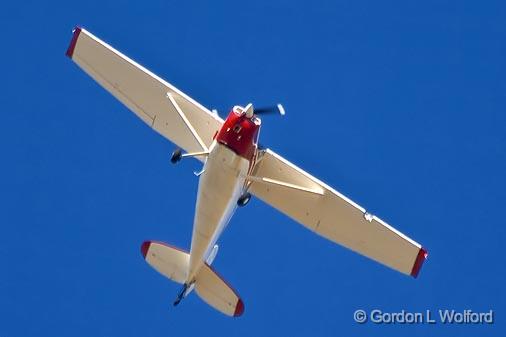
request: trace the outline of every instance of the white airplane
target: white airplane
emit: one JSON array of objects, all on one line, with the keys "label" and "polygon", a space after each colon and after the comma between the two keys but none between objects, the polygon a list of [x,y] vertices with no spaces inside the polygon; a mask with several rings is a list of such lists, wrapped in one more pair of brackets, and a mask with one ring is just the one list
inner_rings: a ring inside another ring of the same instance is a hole
[{"label": "white airplane", "polygon": [[[258,141],[261,121],[257,115],[270,109],[255,110],[252,104],[234,107],[225,120],[192,99],[167,82],[124,55],[82,28],[76,27],[66,54],[87,73],[152,128],[182,149],[174,150],[171,159],[173,164],[187,157],[194,157],[203,162],[203,169],[195,174],[199,177],[199,182],[190,252],[158,241],[145,241],[141,247],[142,254],[149,265],[168,278],[183,285],[174,303],[176,305],[193,290],[209,305],[228,316],[240,316],[244,310],[243,302],[235,291],[215,272],[211,265],[218,251],[217,241],[237,207],[246,205],[253,195],[264,201],[319,235],[405,274],[416,278],[428,252],[419,244],[370,213],[340,193],[296,166],[273,151],[259,146]],[[284,114],[282,106],[278,105],[279,113]]]}]

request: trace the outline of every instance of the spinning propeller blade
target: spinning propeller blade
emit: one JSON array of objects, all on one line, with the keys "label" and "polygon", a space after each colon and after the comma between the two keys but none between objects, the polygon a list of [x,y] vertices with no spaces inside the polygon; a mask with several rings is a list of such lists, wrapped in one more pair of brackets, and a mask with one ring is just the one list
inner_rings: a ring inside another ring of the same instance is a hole
[{"label": "spinning propeller blade", "polygon": [[262,107],[254,109],[254,113],[258,115],[262,114],[277,113],[278,113],[283,116],[285,115],[285,111],[284,107],[280,104],[275,105],[277,106]]}]

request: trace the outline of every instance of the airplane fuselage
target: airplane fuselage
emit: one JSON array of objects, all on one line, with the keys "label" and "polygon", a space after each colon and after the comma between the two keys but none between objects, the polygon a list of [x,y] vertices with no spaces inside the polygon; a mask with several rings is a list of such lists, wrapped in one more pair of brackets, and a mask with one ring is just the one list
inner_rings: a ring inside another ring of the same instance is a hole
[{"label": "airplane fuselage", "polygon": [[237,206],[237,201],[246,189],[246,179],[253,166],[257,149],[257,143],[260,121],[254,118],[249,118],[232,111],[210,147],[208,156],[201,176],[200,174],[193,229],[190,256],[190,267],[188,273],[187,284],[192,282],[207,259],[219,237],[230,220]]}]

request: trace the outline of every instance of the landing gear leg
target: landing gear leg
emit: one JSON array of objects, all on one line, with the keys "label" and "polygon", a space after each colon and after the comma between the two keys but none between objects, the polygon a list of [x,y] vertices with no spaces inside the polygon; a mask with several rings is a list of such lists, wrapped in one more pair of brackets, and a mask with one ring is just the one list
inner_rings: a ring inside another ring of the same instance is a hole
[{"label": "landing gear leg", "polygon": [[177,296],[174,302],[173,301],[173,306],[177,306],[185,296],[188,288],[188,284],[185,283],[180,291]]},{"label": "landing gear leg", "polygon": [[237,204],[240,208],[241,207],[245,206],[249,202],[251,198],[251,194],[248,192],[246,192],[238,199]]}]

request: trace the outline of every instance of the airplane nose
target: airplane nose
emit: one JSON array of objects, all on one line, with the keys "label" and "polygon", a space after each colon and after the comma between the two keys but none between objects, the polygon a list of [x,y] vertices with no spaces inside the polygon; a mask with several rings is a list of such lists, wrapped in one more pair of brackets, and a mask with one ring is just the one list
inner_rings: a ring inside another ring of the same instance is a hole
[{"label": "airplane nose", "polygon": [[150,241],[146,241],[142,243],[141,248],[141,252],[143,256],[144,260],[145,259],[151,243]]}]

